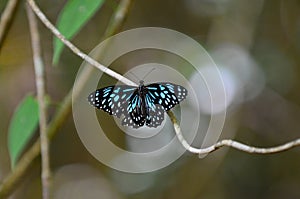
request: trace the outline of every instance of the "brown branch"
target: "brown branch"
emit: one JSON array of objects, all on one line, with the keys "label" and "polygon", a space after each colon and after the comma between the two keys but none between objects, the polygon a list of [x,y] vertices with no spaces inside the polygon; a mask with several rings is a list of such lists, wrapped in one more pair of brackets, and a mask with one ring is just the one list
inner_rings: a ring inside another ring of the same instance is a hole
[{"label": "brown branch", "polygon": [[1,51],[1,47],[5,39],[6,34],[8,30],[10,24],[15,14],[16,8],[18,4],[21,1],[17,0],[9,0],[1,16],[0,23],[0,49]]},{"label": "brown branch", "polygon": [[196,154],[201,155],[205,155],[225,146],[231,147],[236,149],[242,151],[249,153],[264,154],[269,154],[276,153],[288,150],[300,145],[300,138],[284,144],[282,145],[277,146],[268,148],[262,148],[250,146],[233,140],[228,139],[222,140],[213,145],[206,148],[195,148],[193,147],[189,144],[187,142],[182,135],[180,127],[175,116],[172,112],[168,111],[168,114],[173,124],[174,128],[176,134],[178,139],[185,149],[190,152]]},{"label": "brown branch", "polygon": [[[41,11],[37,5],[36,4],[34,0],[27,0],[28,3],[32,9],[35,13],[49,30],[58,38],[72,51],[77,55],[90,64],[94,66],[105,73],[116,79],[117,79],[125,84],[135,86],[136,84],[135,83],[112,70],[101,64],[90,57],[86,54],[81,51],[73,44],[64,37],[55,27],[47,18]],[[130,1],[126,0],[126,1],[128,5]],[[119,18],[115,17],[115,20]],[[117,12],[116,16],[118,15],[118,13]],[[119,4],[122,5],[122,3]]]},{"label": "brown branch", "polygon": [[47,135],[47,110],[45,96],[46,96],[45,85],[45,72],[44,65],[41,54],[41,47],[40,38],[38,30],[38,26],[36,18],[34,14],[27,4],[26,9],[28,16],[29,26],[30,30],[32,47],[36,81],[37,95],[39,107],[39,114],[40,136],[41,159],[42,171],[41,179],[42,181],[42,187],[43,199],[50,199],[50,183],[51,173],[50,169],[49,150],[49,141]]}]

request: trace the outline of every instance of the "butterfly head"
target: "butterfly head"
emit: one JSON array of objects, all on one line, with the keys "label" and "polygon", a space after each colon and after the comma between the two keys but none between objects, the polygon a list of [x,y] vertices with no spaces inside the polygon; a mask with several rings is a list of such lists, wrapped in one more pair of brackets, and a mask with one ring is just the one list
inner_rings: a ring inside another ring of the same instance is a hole
[{"label": "butterfly head", "polygon": [[141,79],[139,83],[141,87],[142,86],[144,85],[144,81],[142,80]]}]

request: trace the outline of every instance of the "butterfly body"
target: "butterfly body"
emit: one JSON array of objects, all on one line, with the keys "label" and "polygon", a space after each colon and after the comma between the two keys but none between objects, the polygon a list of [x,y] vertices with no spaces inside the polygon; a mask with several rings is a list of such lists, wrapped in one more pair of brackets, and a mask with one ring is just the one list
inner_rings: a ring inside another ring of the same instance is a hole
[{"label": "butterfly body", "polygon": [[164,112],[169,110],[187,97],[187,90],[182,86],[174,84],[168,82],[156,83],[145,85],[143,81],[141,81],[138,87],[122,85],[110,86],[97,90],[88,96],[88,100],[93,106],[119,118],[123,115],[122,125],[127,126],[131,126],[134,128],[138,128],[145,125],[149,127],[156,127],[160,125],[164,119]]}]

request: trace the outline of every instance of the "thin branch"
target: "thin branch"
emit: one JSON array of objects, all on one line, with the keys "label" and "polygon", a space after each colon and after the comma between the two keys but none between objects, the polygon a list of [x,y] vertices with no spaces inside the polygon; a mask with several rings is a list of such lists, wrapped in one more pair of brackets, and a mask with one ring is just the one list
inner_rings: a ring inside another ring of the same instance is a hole
[{"label": "thin branch", "polygon": [[[34,0],[27,0],[28,3],[32,9],[35,13],[49,30],[58,38],[71,50],[77,55],[90,64],[94,66],[105,73],[116,79],[117,79],[125,84],[135,86],[137,85],[135,83],[112,70],[106,67],[93,59],[86,54],[81,51],[74,45],[63,36],[47,18],[41,11],[37,5],[36,4]],[[131,1],[125,0],[129,2]]]},{"label": "thin branch", "polygon": [[[0,199],[7,197],[12,192],[14,188],[20,181],[36,157],[40,155],[41,150],[40,149],[40,139],[38,139],[24,154],[18,162],[14,170],[11,174],[6,177],[0,185]],[[49,139],[53,138],[58,131],[58,130],[69,116],[71,110],[72,100],[72,88],[64,99],[60,107],[55,114],[54,118],[49,124],[47,132]],[[104,35],[104,38],[111,36],[117,32],[123,24],[125,20],[130,7],[132,1],[128,0],[122,0],[113,17],[112,18],[116,20],[111,20],[109,25],[107,29],[112,30]],[[92,72],[91,67],[86,67],[80,75],[78,79],[78,82],[84,83],[88,77],[90,72]],[[115,16],[121,16],[124,18],[117,17]],[[121,2],[128,2],[125,4]]]},{"label": "thin branch", "polygon": [[296,139],[292,141],[278,146],[267,148],[262,148],[250,146],[233,140],[228,139],[222,140],[213,145],[206,148],[195,148],[193,147],[189,144],[187,142],[182,135],[180,127],[174,114],[170,111],[168,111],[168,114],[173,124],[174,128],[176,134],[178,139],[185,149],[190,152],[196,154],[201,155],[205,155],[225,146],[231,147],[241,151],[249,153],[264,154],[269,154],[281,152],[291,149],[297,146],[300,146],[300,138]]},{"label": "thin branch", "polygon": [[4,39],[6,34],[8,30],[9,25],[12,20],[16,10],[16,8],[19,2],[19,0],[9,0],[1,16],[0,23],[0,50],[2,45],[2,44],[5,39]]},{"label": "thin branch", "polygon": [[45,85],[45,72],[44,65],[41,54],[41,47],[40,38],[38,30],[38,26],[36,18],[33,12],[27,4],[26,8],[28,16],[29,26],[30,30],[32,47],[36,81],[37,95],[39,107],[39,114],[40,136],[41,143],[40,146],[41,150],[42,170],[41,181],[42,179],[42,187],[43,199],[50,199],[50,183],[51,173],[50,169],[49,150],[49,141],[47,135],[47,112],[46,101],[45,94],[46,96]]},{"label": "thin branch", "polygon": [[123,22],[127,16],[128,11],[130,7],[131,4],[132,6],[132,0],[124,0],[120,2],[116,13],[113,18],[112,17],[109,23],[110,24],[111,24],[106,30],[104,34],[105,35],[112,35],[117,32],[118,32],[120,28],[119,24]]}]

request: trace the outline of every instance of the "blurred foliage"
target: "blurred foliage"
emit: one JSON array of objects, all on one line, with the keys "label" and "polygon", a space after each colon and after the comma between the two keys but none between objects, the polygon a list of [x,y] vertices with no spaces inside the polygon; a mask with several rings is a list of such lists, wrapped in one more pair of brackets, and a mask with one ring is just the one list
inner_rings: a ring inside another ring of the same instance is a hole
[{"label": "blurred foliage", "polygon": [[39,119],[38,104],[36,100],[33,96],[27,95],[20,103],[15,111],[10,124],[8,132],[8,147],[10,155],[12,169],[15,165],[22,152],[35,132],[37,128]]},{"label": "blurred foliage", "polygon": [[[62,11],[60,13],[57,24],[56,26],[61,33],[65,36],[65,38],[69,40],[73,38],[73,37],[87,22],[94,14],[97,10],[99,10],[104,2],[104,0],[94,0],[90,1],[74,0],[69,0]],[[53,63],[56,64],[58,63],[60,55],[63,49],[63,45],[64,45],[59,39],[55,37],[54,40],[54,48]]]}]

